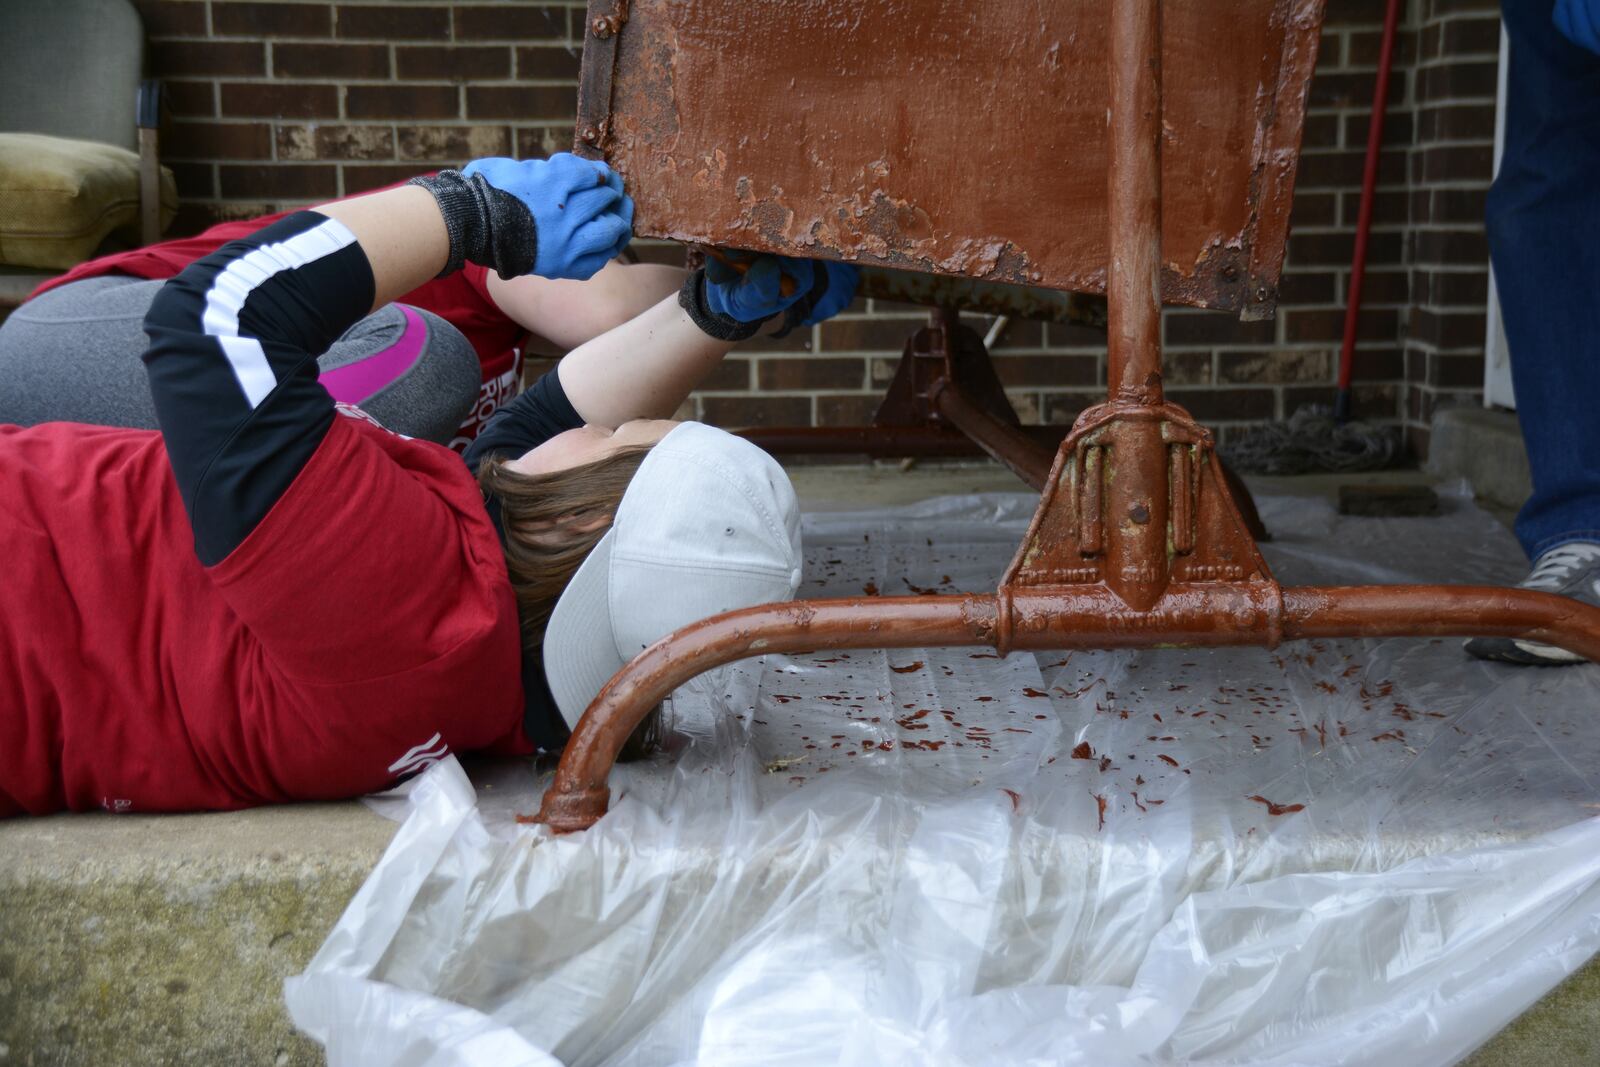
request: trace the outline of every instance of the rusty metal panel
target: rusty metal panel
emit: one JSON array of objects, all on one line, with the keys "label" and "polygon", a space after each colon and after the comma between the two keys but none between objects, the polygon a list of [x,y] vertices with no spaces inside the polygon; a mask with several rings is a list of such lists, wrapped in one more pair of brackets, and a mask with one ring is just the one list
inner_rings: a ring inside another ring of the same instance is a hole
[{"label": "rusty metal panel", "polygon": [[[590,0],[579,111],[578,151],[606,157],[622,172],[636,201],[639,234],[1080,292],[1105,291],[1107,252],[1108,0]],[[1271,315],[1283,255],[1306,96],[1319,38],[1323,0],[1170,0],[1164,5],[1163,296],[1169,302]]]}]

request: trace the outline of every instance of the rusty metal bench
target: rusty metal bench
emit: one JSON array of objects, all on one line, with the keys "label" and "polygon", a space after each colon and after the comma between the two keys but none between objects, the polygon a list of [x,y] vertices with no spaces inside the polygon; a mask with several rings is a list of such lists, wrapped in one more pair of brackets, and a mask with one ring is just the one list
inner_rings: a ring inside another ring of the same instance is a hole
[{"label": "rusty metal bench", "polygon": [[[1320,27],[1322,0],[1121,0],[1044,5],[1019,0],[795,4],[692,0],[592,0],[579,105],[578,147],[619,167],[637,200],[641,234],[1107,295],[1108,399],[1082,413],[1052,456],[1002,408],[986,353],[945,309],[911,343],[889,396],[888,426],[841,431],[860,441],[967,434],[1042,487],[1040,508],[995,594],[800,601],[735,611],[682,629],[644,651],[606,686],[580,720],[537,817],[560,832],[587,828],[606,811],[611,763],[633,727],[677,685],[721,663],[769,652],[849,648],[990,645],[998,651],[1191,645],[1264,645],[1315,637],[1495,634],[1546,641],[1600,659],[1600,609],[1526,590],[1462,586],[1280,587],[1263,562],[1223,476],[1210,433],[1162,395],[1161,302],[1234,310],[1253,319],[1273,314],[1306,94]],[[980,186],[998,171],[1003,187]]]}]

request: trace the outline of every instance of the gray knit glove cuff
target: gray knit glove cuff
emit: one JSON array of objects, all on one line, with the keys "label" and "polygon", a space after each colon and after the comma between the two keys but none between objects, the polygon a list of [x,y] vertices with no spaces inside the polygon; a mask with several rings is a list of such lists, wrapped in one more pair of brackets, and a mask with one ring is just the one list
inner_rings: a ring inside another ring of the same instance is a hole
[{"label": "gray knit glove cuff", "polygon": [[461,269],[465,261],[488,267],[508,279],[530,274],[536,262],[537,236],[533,215],[524,203],[515,196],[492,186],[480,175],[465,177],[459,171],[445,170],[431,176],[416,177],[406,184],[425,188],[436,200],[449,235],[449,259],[438,277],[445,277]]},{"label": "gray knit glove cuff", "polygon": [[710,310],[706,303],[704,267],[691,271],[679,292],[678,301],[694,323],[705,333],[714,339],[727,342],[738,342],[754,336],[769,319],[763,319],[752,322],[743,322]]}]

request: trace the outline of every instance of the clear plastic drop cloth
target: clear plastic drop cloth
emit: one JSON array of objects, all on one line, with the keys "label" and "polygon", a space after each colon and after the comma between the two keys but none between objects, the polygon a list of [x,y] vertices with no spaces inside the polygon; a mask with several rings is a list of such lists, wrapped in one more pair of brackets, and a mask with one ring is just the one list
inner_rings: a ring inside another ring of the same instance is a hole
[{"label": "clear plastic drop cloth", "polygon": [[[613,773],[613,809],[592,831],[561,837],[513,819],[535,809],[550,771],[510,762],[464,770],[449,759],[384,800],[403,821],[388,851],[305,973],[286,984],[295,1023],[327,1046],[331,1065],[657,1067],[673,1064],[872,1067],[1055,1064],[1448,1064],[1459,1060],[1600,948],[1600,667],[1521,669],[1468,660],[1457,640],[1316,641],[1259,649],[994,654],[977,649],[824,652],[731,664],[685,685],[668,703],[669,752]],[[899,509],[807,516],[807,596],[992,590],[1020,539],[1036,499],[1022,494],[941,499]],[[1511,536],[1458,490],[1435,519],[1342,519],[1324,500],[1264,499],[1265,555],[1284,584],[1452,581],[1515,583],[1526,567]]]}]

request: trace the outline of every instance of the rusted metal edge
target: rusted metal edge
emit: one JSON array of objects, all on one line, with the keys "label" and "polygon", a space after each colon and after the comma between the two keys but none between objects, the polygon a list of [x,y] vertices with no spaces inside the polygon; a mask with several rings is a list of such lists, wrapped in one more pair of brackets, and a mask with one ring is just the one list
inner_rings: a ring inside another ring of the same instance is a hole
[{"label": "rusted metal edge", "polygon": [[581,65],[574,136],[574,153],[585,158],[604,159],[611,128],[612,92],[618,46],[622,29],[628,19],[628,0],[590,0],[584,24],[584,47]]},{"label": "rusted metal edge", "polygon": [[965,310],[973,312],[1104,328],[1107,314],[1106,299],[1100,295],[1009,284],[866,265],[862,270],[857,295],[880,299]]},{"label": "rusted metal edge", "polygon": [[[1242,321],[1264,321],[1275,315],[1290,221],[1290,215],[1304,129],[1304,119],[1312,78],[1302,74],[1315,69],[1321,38],[1321,30],[1325,0],[1280,0],[1272,17],[1285,23],[1284,42],[1276,71],[1270,72],[1273,88],[1269,110],[1263,115],[1258,131],[1253,163],[1252,202],[1257,206],[1247,225],[1249,260],[1240,317]],[[1298,79],[1302,88],[1298,94],[1290,90]],[[1266,253],[1276,248],[1274,258]]]}]

